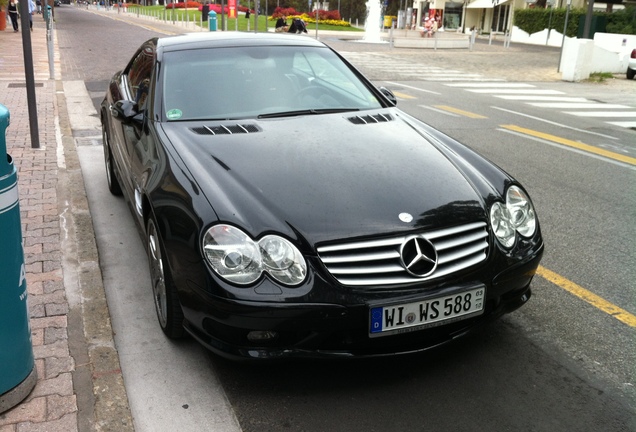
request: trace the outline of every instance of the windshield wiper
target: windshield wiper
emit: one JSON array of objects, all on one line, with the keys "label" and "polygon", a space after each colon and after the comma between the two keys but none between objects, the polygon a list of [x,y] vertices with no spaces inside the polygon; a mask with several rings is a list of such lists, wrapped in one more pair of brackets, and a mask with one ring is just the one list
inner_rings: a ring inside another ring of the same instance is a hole
[{"label": "windshield wiper", "polygon": [[271,113],[264,114],[258,115],[259,119],[271,118],[290,117],[304,115],[315,115],[335,113],[355,111],[359,111],[359,108],[330,108],[328,109],[310,109],[290,111]]}]

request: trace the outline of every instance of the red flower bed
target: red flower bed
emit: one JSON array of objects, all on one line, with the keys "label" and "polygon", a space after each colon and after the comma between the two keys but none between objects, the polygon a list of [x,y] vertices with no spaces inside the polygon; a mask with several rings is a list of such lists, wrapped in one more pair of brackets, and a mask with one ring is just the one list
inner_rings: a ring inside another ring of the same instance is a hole
[{"label": "red flower bed", "polygon": [[296,16],[301,15],[293,8],[287,8],[277,7],[272,14],[272,17],[275,18],[285,17]]},{"label": "red flower bed", "polygon": [[195,9],[201,9],[202,4],[198,2],[192,1],[187,1],[189,2],[177,3],[172,3],[165,5],[166,9],[173,9],[171,8],[178,9],[182,8]]},{"label": "red flower bed", "polygon": [[[293,8],[285,8],[277,7],[272,14],[272,17],[275,18],[297,16],[302,15]],[[318,21],[329,20],[341,20],[340,13],[336,10],[325,11],[320,9],[318,12]],[[315,17],[315,11],[306,14],[310,16]]]},{"label": "red flower bed", "polygon": [[[216,12],[217,14],[221,14],[221,5],[217,4],[209,4],[209,10],[212,11]],[[248,8],[244,6],[238,6],[237,8],[238,12],[245,12],[249,9]],[[225,9],[225,14],[229,14],[229,8],[226,4]],[[202,11],[203,4],[197,7],[199,11]],[[253,10],[250,10],[250,13],[253,13]]]}]

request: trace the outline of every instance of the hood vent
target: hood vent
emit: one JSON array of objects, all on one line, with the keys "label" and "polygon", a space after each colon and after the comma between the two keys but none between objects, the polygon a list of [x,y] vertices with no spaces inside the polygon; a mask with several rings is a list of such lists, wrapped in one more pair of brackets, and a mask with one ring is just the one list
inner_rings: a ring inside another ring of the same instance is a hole
[{"label": "hood vent", "polygon": [[206,126],[191,128],[192,131],[198,134],[203,135],[221,135],[244,134],[255,133],[261,131],[258,127],[252,124],[236,124],[232,125],[221,125],[210,127]]},{"label": "hood vent", "polygon": [[348,118],[349,121],[355,124],[362,125],[368,124],[388,122],[393,120],[393,117],[391,115],[378,114],[374,115],[357,116]]}]

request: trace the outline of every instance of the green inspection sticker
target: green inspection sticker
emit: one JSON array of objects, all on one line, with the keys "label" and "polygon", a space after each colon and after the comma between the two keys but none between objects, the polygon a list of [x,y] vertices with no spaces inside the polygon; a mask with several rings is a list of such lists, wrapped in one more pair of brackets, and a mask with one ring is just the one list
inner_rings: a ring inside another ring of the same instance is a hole
[{"label": "green inspection sticker", "polygon": [[181,110],[177,109],[172,109],[167,112],[167,118],[170,120],[176,120],[181,118],[183,113],[182,112]]}]

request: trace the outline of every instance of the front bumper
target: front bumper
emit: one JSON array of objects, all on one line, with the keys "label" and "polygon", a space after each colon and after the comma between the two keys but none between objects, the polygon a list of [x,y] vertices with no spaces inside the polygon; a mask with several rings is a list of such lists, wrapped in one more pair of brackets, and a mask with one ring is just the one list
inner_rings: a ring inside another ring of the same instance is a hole
[{"label": "front bumper", "polygon": [[[523,261],[496,275],[486,287],[487,295],[484,313],[478,316],[408,333],[375,337],[369,337],[369,318],[370,302],[352,305],[342,305],[326,303],[284,303],[244,301],[224,298],[202,298],[196,310],[188,308],[184,310],[186,318],[185,329],[196,339],[210,350],[224,357],[236,359],[331,358],[359,358],[388,356],[424,351],[454,340],[495,319],[520,307],[528,301],[531,296],[530,284],[541,259],[543,251],[543,245],[536,252]],[[271,336],[261,340],[254,340],[254,336]],[[466,286],[456,285],[455,290],[465,290]]]},{"label": "front bumper", "polygon": [[[391,296],[364,299],[359,296],[343,296],[343,301],[335,302],[252,301],[221,297],[202,290],[189,291],[190,297],[184,306],[185,329],[204,346],[221,356],[233,359],[336,358],[359,358],[388,356],[425,351],[456,339],[491,321],[524,305],[531,296],[530,285],[543,254],[543,243],[539,242],[525,252],[524,259],[516,263],[508,262],[497,274],[489,273],[488,279],[446,281],[443,285],[429,287],[426,291],[399,297]],[[370,337],[370,306],[412,302],[467,290],[476,285],[485,286],[486,300],[483,314],[469,318],[407,333]]]},{"label": "front bumper", "polygon": [[[286,321],[262,319],[255,319],[254,315],[246,316],[234,315],[233,319],[259,324],[257,328],[273,327],[271,331],[276,331],[276,338],[270,341],[250,344],[246,343],[250,330],[225,325],[206,316],[203,321],[203,328],[197,328],[187,321],[185,327],[190,334],[208,349],[224,357],[236,360],[260,359],[309,358],[320,359],[380,357],[421,352],[447,343],[467,334],[485,324],[524,305],[531,296],[531,290],[529,286],[496,301],[490,300],[483,315],[444,325],[399,335],[394,335],[377,338],[369,338],[367,327],[359,325],[368,321],[368,307],[364,306],[334,308],[329,305],[285,305]],[[278,310],[261,310],[266,314],[271,312],[277,315],[282,311]]]}]

